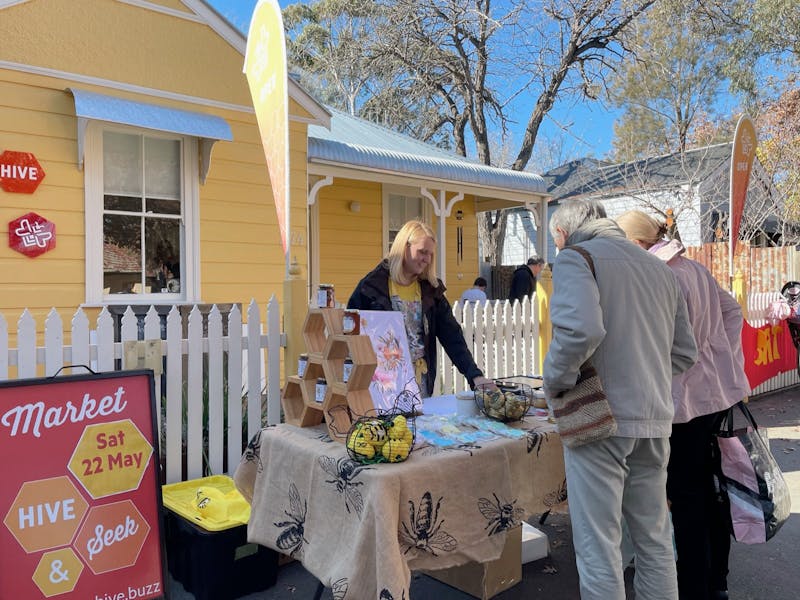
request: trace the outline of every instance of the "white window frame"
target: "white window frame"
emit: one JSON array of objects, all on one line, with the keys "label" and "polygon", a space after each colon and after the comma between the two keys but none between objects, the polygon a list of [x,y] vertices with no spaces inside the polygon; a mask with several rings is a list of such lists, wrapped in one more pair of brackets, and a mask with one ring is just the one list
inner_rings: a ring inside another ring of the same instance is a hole
[{"label": "white window frame", "polygon": [[432,217],[432,208],[429,201],[422,195],[418,187],[391,185],[383,184],[382,189],[382,248],[385,256],[389,250],[389,199],[391,195],[398,195],[410,198],[419,198],[422,209],[422,219],[426,224],[431,225]]},{"label": "white window frame", "polygon": [[[86,303],[90,305],[119,304],[179,304],[199,302],[199,175],[198,142],[197,137],[180,135],[90,120],[87,125],[84,150],[85,186],[85,291]],[[181,293],[104,294],[103,251],[103,222],[104,200],[103,171],[103,133],[106,131],[143,135],[153,138],[177,139],[181,141],[182,155],[183,217],[181,221],[181,232],[183,240],[182,256]]]}]

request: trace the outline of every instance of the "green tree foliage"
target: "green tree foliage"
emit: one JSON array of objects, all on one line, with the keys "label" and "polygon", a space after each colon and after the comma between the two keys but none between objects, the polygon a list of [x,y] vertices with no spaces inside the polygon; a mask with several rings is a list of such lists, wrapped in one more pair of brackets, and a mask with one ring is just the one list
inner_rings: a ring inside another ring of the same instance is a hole
[{"label": "green tree foliage", "polygon": [[725,68],[730,38],[726,30],[719,29],[718,24],[699,8],[704,0],[662,0],[626,31],[625,42],[635,55],[635,59],[624,63],[615,77],[611,100],[625,112],[615,125],[614,155],[618,160],[631,160],[653,155],[685,151],[690,145],[693,128],[713,110],[717,98],[725,91],[727,80]]},{"label": "green tree foliage", "polygon": [[299,3],[288,6],[283,12],[284,27],[287,33],[287,54],[291,68],[299,72],[301,82],[324,102],[332,104],[346,110],[351,114],[356,114],[356,107],[375,83],[376,76],[370,69],[370,56],[363,51],[369,45],[376,20],[380,18],[380,11],[373,0],[321,0],[310,4]]}]

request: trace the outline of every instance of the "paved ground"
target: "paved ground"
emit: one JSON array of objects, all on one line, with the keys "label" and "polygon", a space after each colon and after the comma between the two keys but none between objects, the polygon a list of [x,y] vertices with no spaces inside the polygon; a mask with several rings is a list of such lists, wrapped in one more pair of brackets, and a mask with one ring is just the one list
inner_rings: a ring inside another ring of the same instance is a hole
[{"label": "paved ground", "polygon": [[[752,545],[733,544],[730,563],[729,589],[733,600],[794,600],[800,597],[800,388],[794,388],[753,399],[749,406],[761,428],[767,429],[772,451],[790,485],[793,501],[793,514],[776,537],[766,544]],[[546,532],[550,539],[551,556],[523,566],[523,582],[494,597],[498,600],[517,600],[541,597],[550,600],[579,600],[577,577],[568,515],[556,514],[549,517],[544,525],[533,524]],[[299,563],[295,562],[280,567],[277,584],[268,590],[246,596],[244,600],[312,599],[318,582]],[[473,597],[424,575],[413,574],[410,597],[415,600],[467,600]],[[170,599],[185,600],[192,598],[179,583],[172,582]],[[631,589],[632,572],[630,568],[626,574],[629,599],[635,597]],[[326,590],[321,598],[332,599],[331,590]]]}]

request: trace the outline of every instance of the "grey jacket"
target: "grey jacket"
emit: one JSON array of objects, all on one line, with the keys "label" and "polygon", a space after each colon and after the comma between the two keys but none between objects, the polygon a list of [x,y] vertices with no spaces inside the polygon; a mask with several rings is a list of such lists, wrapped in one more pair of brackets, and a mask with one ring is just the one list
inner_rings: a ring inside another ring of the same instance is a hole
[{"label": "grey jacket", "polygon": [[544,364],[544,382],[546,393],[550,397],[573,387],[581,364],[590,358],[602,381],[618,426],[619,437],[660,438],[670,436],[674,411],[671,393],[673,375],[686,371],[697,359],[697,350],[684,298],[674,274],[662,261],[627,240],[623,232],[610,219],[599,219],[580,228],[569,237],[567,245],[579,244],[592,255],[596,273],[595,280],[585,259],[578,252],[564,250],[557,255],[553,268],[553,293],[550,303],[553,337]]}]

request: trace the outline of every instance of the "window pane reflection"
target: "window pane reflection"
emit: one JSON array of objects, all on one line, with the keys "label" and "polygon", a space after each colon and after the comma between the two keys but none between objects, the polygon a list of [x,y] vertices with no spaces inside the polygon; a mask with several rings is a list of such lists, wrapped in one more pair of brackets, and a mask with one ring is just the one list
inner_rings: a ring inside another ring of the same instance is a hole
[{"label": "window pane reflection", "polygon": [[142,280],[141,221],[140,217],[117,215],[104,215],[104,246],[103,250],[104,286],[106,294],[125,293],[141,293]]},{"label": "window pane reflection", "polygon": [[145,238],[147,273],[147,282],[153,293],[177,293],[181,291],[180,223],[177,219],[169,219],[148,218],[145,222]]}]

